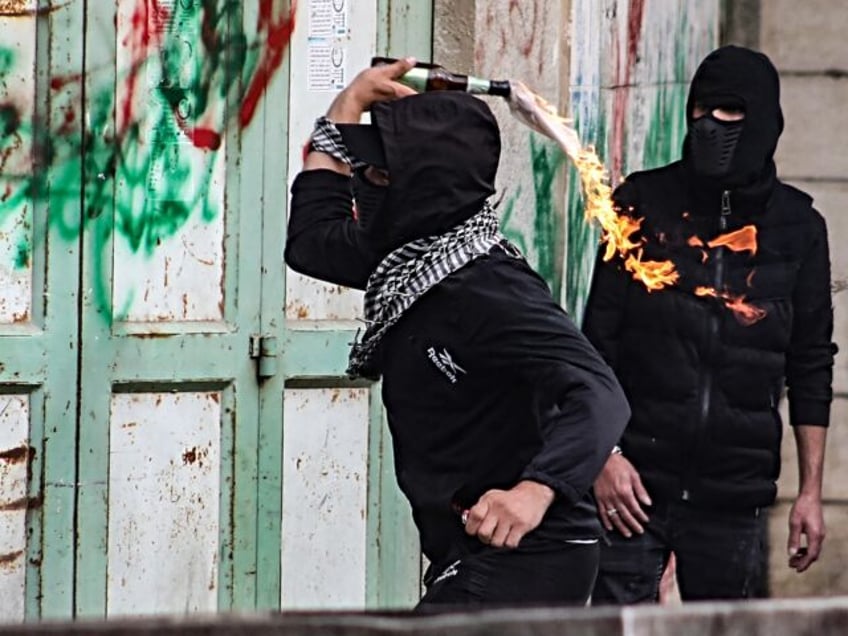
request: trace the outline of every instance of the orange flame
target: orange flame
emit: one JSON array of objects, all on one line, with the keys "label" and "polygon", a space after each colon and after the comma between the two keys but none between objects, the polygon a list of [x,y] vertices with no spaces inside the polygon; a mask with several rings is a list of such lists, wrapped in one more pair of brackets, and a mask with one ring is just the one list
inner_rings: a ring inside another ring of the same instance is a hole
[{"label": "orange flame", "polygon": [[606,244],[604,260],[609,261],[616,253],[624,260],[625,269],[630,272],[634,279],[641,282],[650,291],[658,290],[678,282],[679,276],[672,261],[657,261],[643,260],[643,252],[644,238],[637,241],[631,237],[640,229],[642,220],[625,215],[620,215],[612,200],[612,189],[609,183],[609,175],[592,146],[583,147],[572,159],[579,173],[584,194],[584,214],[588,221],[596,220],[601,228],[601,241]]},{"label": "orange flame", "polygon": [[738,296],[725,292],[717,292],[713,287],[696,287],[694,294],[700,297],[713,297],[722,301],[727,308],[731,310],[738,321],[744,326],[750,326],[762,320],[768,314],[765,310],[752,304],[745,302],[745,295]]},{"label": "orange flame", "polygon": [[725,305],[732,311],[739,322],[745,326],[750,326],[762,320],[768,314],[765,310],[749,303],[744,302],[745,296],[737,296],[739,297],[725,299]]},{"label": "orange flame", "polygon": [[747,225],[736,231],[721,235],[713,240],[708,242],[708,247],[714,247],[725,246],[729,249],[737,252],[746,251],[750,251],[753,256],[757,251],[757,231],[755,226],[751,225]]},{"label": "orange flame", "polygon": [[609,174],[592,146],[584,146],[569,120],[559,115],[554,106],[519,82],[512,82],[510,106],[514,114],[532,128],[556,140],[576,166],[581,182],[584,204],[584,215],[588,221],[596,221],[601,227],[601,242],[605,244],[604,260],[609,261],[617,254],[621,257],[627,271],[651,291],[661,289],[678,281],[679,275],[672,261],[643,261],[643,251],[644,239],[634,240],[633,236],[639,229],[643,220],[620,214],[613,203]]},{"label": "orange flame", "polygon": [[[612,201],[612,189],[609,183],[609,174],[592,147],[583,145],[570,120],[559,115],[553,105],[531,91],[520,82],[511,82],[510,108],[515,115],[533,129],[555,140],[574,163],[580,178],[583,193],[585,218],[589,221],[595,221],[601,226],[601,240],[605,245],[604,260],[609,261],[618,253],[627,271],[651,292],[678,283],[679,275],[672,261],[643,261],[644,238],[636,240],[632,237],[640,228],[643,220],[619,213]],[[736,296],[707,287],[698,287],[694,293],[698,296],[712,296],[722,301],[743,325],[752,325],[765,317],[765,311],[744,301],[745,296]],[[756,254],[756,227],[750,225],[733,232],[722,235],[706,244],[710,247],[725,246],[734,251],[749,251]],[[703,241],[694,235],[687,243],[694,247],[704,247]],[[703,261],[708,258],[707,252],[703,249]],[[689,218],[689,212],[683,212],[683,219]]]}]

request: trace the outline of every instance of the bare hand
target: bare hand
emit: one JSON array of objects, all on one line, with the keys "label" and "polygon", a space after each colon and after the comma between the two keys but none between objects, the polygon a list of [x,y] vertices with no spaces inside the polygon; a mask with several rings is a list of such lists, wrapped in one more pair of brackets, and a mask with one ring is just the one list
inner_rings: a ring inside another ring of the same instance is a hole
[{"label": "bare hand", "polygon": [[410,57],[402,59],[390,64],[373,67],[361,71],[341,93],[335,99],[328,112],[328,118],[337,123],[358,123],[362,113],[370,108],[373,103],[381,101],[388,101],[416,94],[416,91],[396,81],[399,78],[415,66],[415,59]]},{"label": "bare hand", "polygon": [[[803,572],[819,557],[825,536],[825,528],[821,501],[820,497],[805,495],[801,494],[796,500],[791,509],[789,519],[789,537],[787,546],[789,555],[789,566],[799,572]],[[806,536],[806,546],[802,548],[801,535]]]},{"label": "bare hand", "polygon": [[468,535],[477,536],[482,542],[497,548],[516,548],[527,533],[538,527],[554,498],[554,491],[549,487],[540,483],[528,480],[520,482],[508,491],[494,489],[487,491],[467,513],[465,530]]},{"label": "bare hand", "polygon": [[594,492],[598,506],[600,519],[607,530],[612,531],[614,527],[626,537],[631,537],[633,532],[644,534],[642,523],[647,523],[648,517],[641,505],[651,506],[651,500],[641,481],[640,477],[634,466],[622,454],[611,454],[594,485]]}]

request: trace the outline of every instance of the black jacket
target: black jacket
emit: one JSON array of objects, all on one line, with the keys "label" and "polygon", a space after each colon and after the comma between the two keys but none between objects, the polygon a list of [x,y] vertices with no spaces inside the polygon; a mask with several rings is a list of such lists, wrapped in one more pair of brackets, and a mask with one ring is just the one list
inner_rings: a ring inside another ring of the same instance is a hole
[{"label": "black jacket", "polygon": [[[792,424],[828,426],[833,358],[829,255],[825,222],[807,195],[776,180],[771,159],[783,119],[768,131],[762,121],[743,138],[748,159],[760,152],[766,162],[753,182],[737,187],[697,178],[684,152],[684,161],[629,176],[614,194],[620,211],[641,218],[646,260],[673,260],[682,277],[677,287],[651,293],[624,272],[618,258],[606,263],[599,257],[584,319],[584,332],[612,366],[626,393],[634,413],[621,442],[625,454],[639,471],[652,498],[685,499],[705,507],[755,507],[773,503],[780,466],[781,422],[777,405],[785,383],[788,388]],[[756,226],[756,253],[706,246],[711,240],[749,225]],[[739,297],[766,313],[751,325],[719,299],[695,293],[706,286]],[[758,110],[756,101],[747,102],[746,118],[779,118],[779,110]],[[777,98],[750,73],[746,80],[759,99]],[[692,94],[706,91],[696,75]],[[716,79],[711,71],[708,57],[706,76]]]},{"label": "black jacket", "polygon": [[[550,485],[558,495],[539,528],[526,537],[522,544],[598,537],[600,531],[589,489],[626,422],[629,410],[613,373],[552,298],[543,280],[523,261],[497,248],[454,273],[420,298],[389,331],[381,346],[379,365],[383,378],[383,397],[393,438],[397,479],[410,502],[425,554],[436,565],[485,547],[465,534],[458,514],[491,488],[510,488],[523,478]],[[480,145],[440,146],[444,135],[418,136],[415,130],[427,116],[426,101],[444,100],[450,109],[463,108],[465,100],[483,104],[470,96],[427,94],[397,101],[387,116],[394,131],[383,135],[394,199],[384,222],[396,244],[414,237],[422,224],[429,233],[448,229],[468,215],[459,200],[472,200],[477,209],[491,192],[498,156],[478,156]],[[378,258],[351,215],[350,179],[334,172],[317,170],[300,173],[293,185],[286,260],[294,269],[328,281],[362,287]],[[417,143],[425,154],[442,160],[417,163],[397,148],[413,149]],[[477,184],[462,171],[480,171],[481,161],[487,174]],[[410,198],[396,189],[403,183],[414,193],[430,195]],[[442,181],[439,172],[452,171],[451,180]],[[425,174],[416,173],[418,165],[428,167]],[[459,193],[451,206],[451,192]],[[391,156],[404,158],[394,164]]]}]

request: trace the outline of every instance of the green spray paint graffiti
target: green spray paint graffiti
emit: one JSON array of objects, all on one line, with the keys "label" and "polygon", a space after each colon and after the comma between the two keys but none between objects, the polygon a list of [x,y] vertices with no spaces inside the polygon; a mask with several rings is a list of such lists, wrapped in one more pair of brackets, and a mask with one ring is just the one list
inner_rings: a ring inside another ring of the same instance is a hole
[{"label": "green spray paint graffiti", "polygon": [[[94,253],[90,254],[96,304],[106,318],[112,319],[111,286],[106,267],[110,242],[119,237],[133,255],[149,258],[160,244],[177,236],[194,216],[206,224],[221,214],[222,195],[211,183],[227,128],[233,123],[242,129],[250,124],[270,79],[281,64],[294,27],[294,5],[288,14],[277,16],[273,0],[259,0],[256,30],[243,28],[242,3],[229,0],[184,0],[168,3],[157,0],[136,0],[129,12],[119,12],[116,22],[119,34],[127,34],[119,43],[118,59],[124,62],[115,78],[98,68],[50,80],[51,110],[45,121],[38,121],[17,106],[6,79],[15,71],[16,51],[12,48],[0,49],[0,82],[6,95],[0,107],[0,225],[14,249],[10,263],[17,268],[28,267],[33,247],[45,238],[32,222],[32,207],[39,202],[49,206],[49,230],[66,241],[78,240],[81,234],[90,232]],[[84,96],[85,117],[76,111]],[[30,166],[19,157],[32,156]]]},{"label": "green spray paint graffiti", "polygon": [[561,253],[557,248],[558,244],[557,237],[561,235],[558,227],[555,202],[558,198],[554,189],[554,181],[565,161],[565,155],[558,146],[531,135],[530,140],[536,210],[534,221],[534,245],[538,260],[537,264],[538,270],[548,283],[554,294],[558,294],[561,284],[561,271],[558,265],[557,254]]},{"label": "green spray paint graffiti", "polygon": [[[531,137],[530,141],[536,203],[532,240],[528,241],[526,235],[518,228],[514,218],[516,202],[521,194],[520,187],[506,203],[503,215],[504,233],[526,253],[529,246],[533,247],[536,260],[534,264],[554,290],[558,290],[563,275],[556,262],[557,231],[553,203],[557,198],[552,189],[554,177],[566,159],[558,148]],[[567,266],[565,270],[565,308],[573,316],[580,317],[587,298],[599,234],[598,228],[586,221],[580,188],[571,186],[567,192],[565,229]],[[659,86],[646,136],[641,166],[627,166],[628,170],[638,168],[650,168],[666,164],[679,158],[680,148],[685,130],[685,111],[686,85],[675,83]],[[596,109],[595,118],[584,125],[576,119],[575,124],[585,141],[600,150],[602,157],[609,144],[607,123],[602,110]],[[568,184],[580,184],[575,168],[568,166]],[[685,60],[680,56],[675,63],[681,69],[685,68]],[[621,155],[627,164],[625,149],[620,149]]]},{"label": "green spray paint graffiti", "polygon": [[[580,179],[574,166],[570,166],[568,173],[568,184],[566,222],[566,256],[567,260],[565,290],[565,307],[569,314],[580,322],[589,290],[589,281],[592,271],[599,234],[598,228],[586,221],[580,186]],[[587,139],[592,140],[591,145],[599,150],[607,147],[607,127],[604,117],[600,116],[592,125],[581,126],[580,121],[575,118],[575,126],[581,131],[585,144]]]},{"label": "green spray paint graffiti", "polygon": [[[649,169],[664,165],[680,159],[683,141],[686,129],[686,116],[685,109],[688,92],[687,62],[688,54],[685,48],[687,19],[685,11],[675,39],[674,60],[674,83],[659,85],[647,132],[641,169]],[[710,31],[709,39],[713,39]]]},{"label": "green spray paint graffiti", "polygon": [[523,253],[529,256],[531,263],[548,284],[552,291],[557,294],[562,282],[558,245],[561,232],[555,203],[558,199],[555,181],[565,161],[565,156],[555,144],[531,132],[529,140],[534,192],[535,207],[531,232],[522,231],[515,217],[517,203],[521,196],[522,189],[520,184],[504,204],[504,210],[502,214],[502,230],[505,236],[519,247]]},{"label": "green spray paint graffiti", "polygon": [[[643,96],[636,108],[647,107],[646,116],[631,112],[626,94],[630,89],[627,81],[611,95],[601,95],[600,87],[578,75],[574,83],[576,87],[592,86],[589,90],[580,87],[572,95],[572,110],[586,115],[582,123],[577,121],[583,137],[598,149],[601,158],[621,167],[623,173],[662,166],[679,159],[686,130],[685,106],[688,89],[688,62],[691,56],[693,38],[700,38],[706,45],[715,39],[711,24],[703,31],[693,30],[693,24],[688,15],[688,4],[684,5],[674,18],[673,35],[674,47],[670,52],[673,57],[673,75],[670,81],[652,87],[648,99]],[[572,168],[568,179],[567,227],[566,306],[569,312],[580,320],[588,295],[598,242],[598,230],[585,222],[578,178]],[[669,49],[657,48],[650,51],[651,60],[639,59],[642,65],[660,69]],[[642,26],[629,31],[629,37],[634,39],[627,50],[631,58],[639,49],[637,39],[643,37]],[[601,100],[611,98],[613,120],[618,123],[611,131]],[[628,153],[628,140],[640,138],[645,141],[641,153]]]}]

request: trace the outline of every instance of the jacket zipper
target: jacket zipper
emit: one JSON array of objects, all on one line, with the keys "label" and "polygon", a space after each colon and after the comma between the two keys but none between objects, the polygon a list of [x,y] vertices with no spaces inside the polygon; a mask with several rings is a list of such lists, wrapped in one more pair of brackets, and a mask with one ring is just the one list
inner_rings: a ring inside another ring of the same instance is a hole
[{"label": "jacket zipper", "polygon": [[[707,360],[700,365],[699,393],[700,397],[700,410],[697,427],[694,433],[691,447],[694,452],[701,444],[708,423],[711,405],[713,373],[712,367],[719,333],[720,322],[718,314],[714,312],[709,316],[707,351]],[[720,293],[724,287],[724,248],[720,246],[716,249],[715,260],[716,265],[713,284],[716,291]],[[732,211],[730,200],[730,191],[724,190],[721,197],[721,212],[719,220],[719,230],[722,235],[727,229],[728,219]],[[696,463],[693,455],[687,463],[688,469],[687,477],[682,486],[681,499],[689,501],[691,484],[694,480]]]}]

